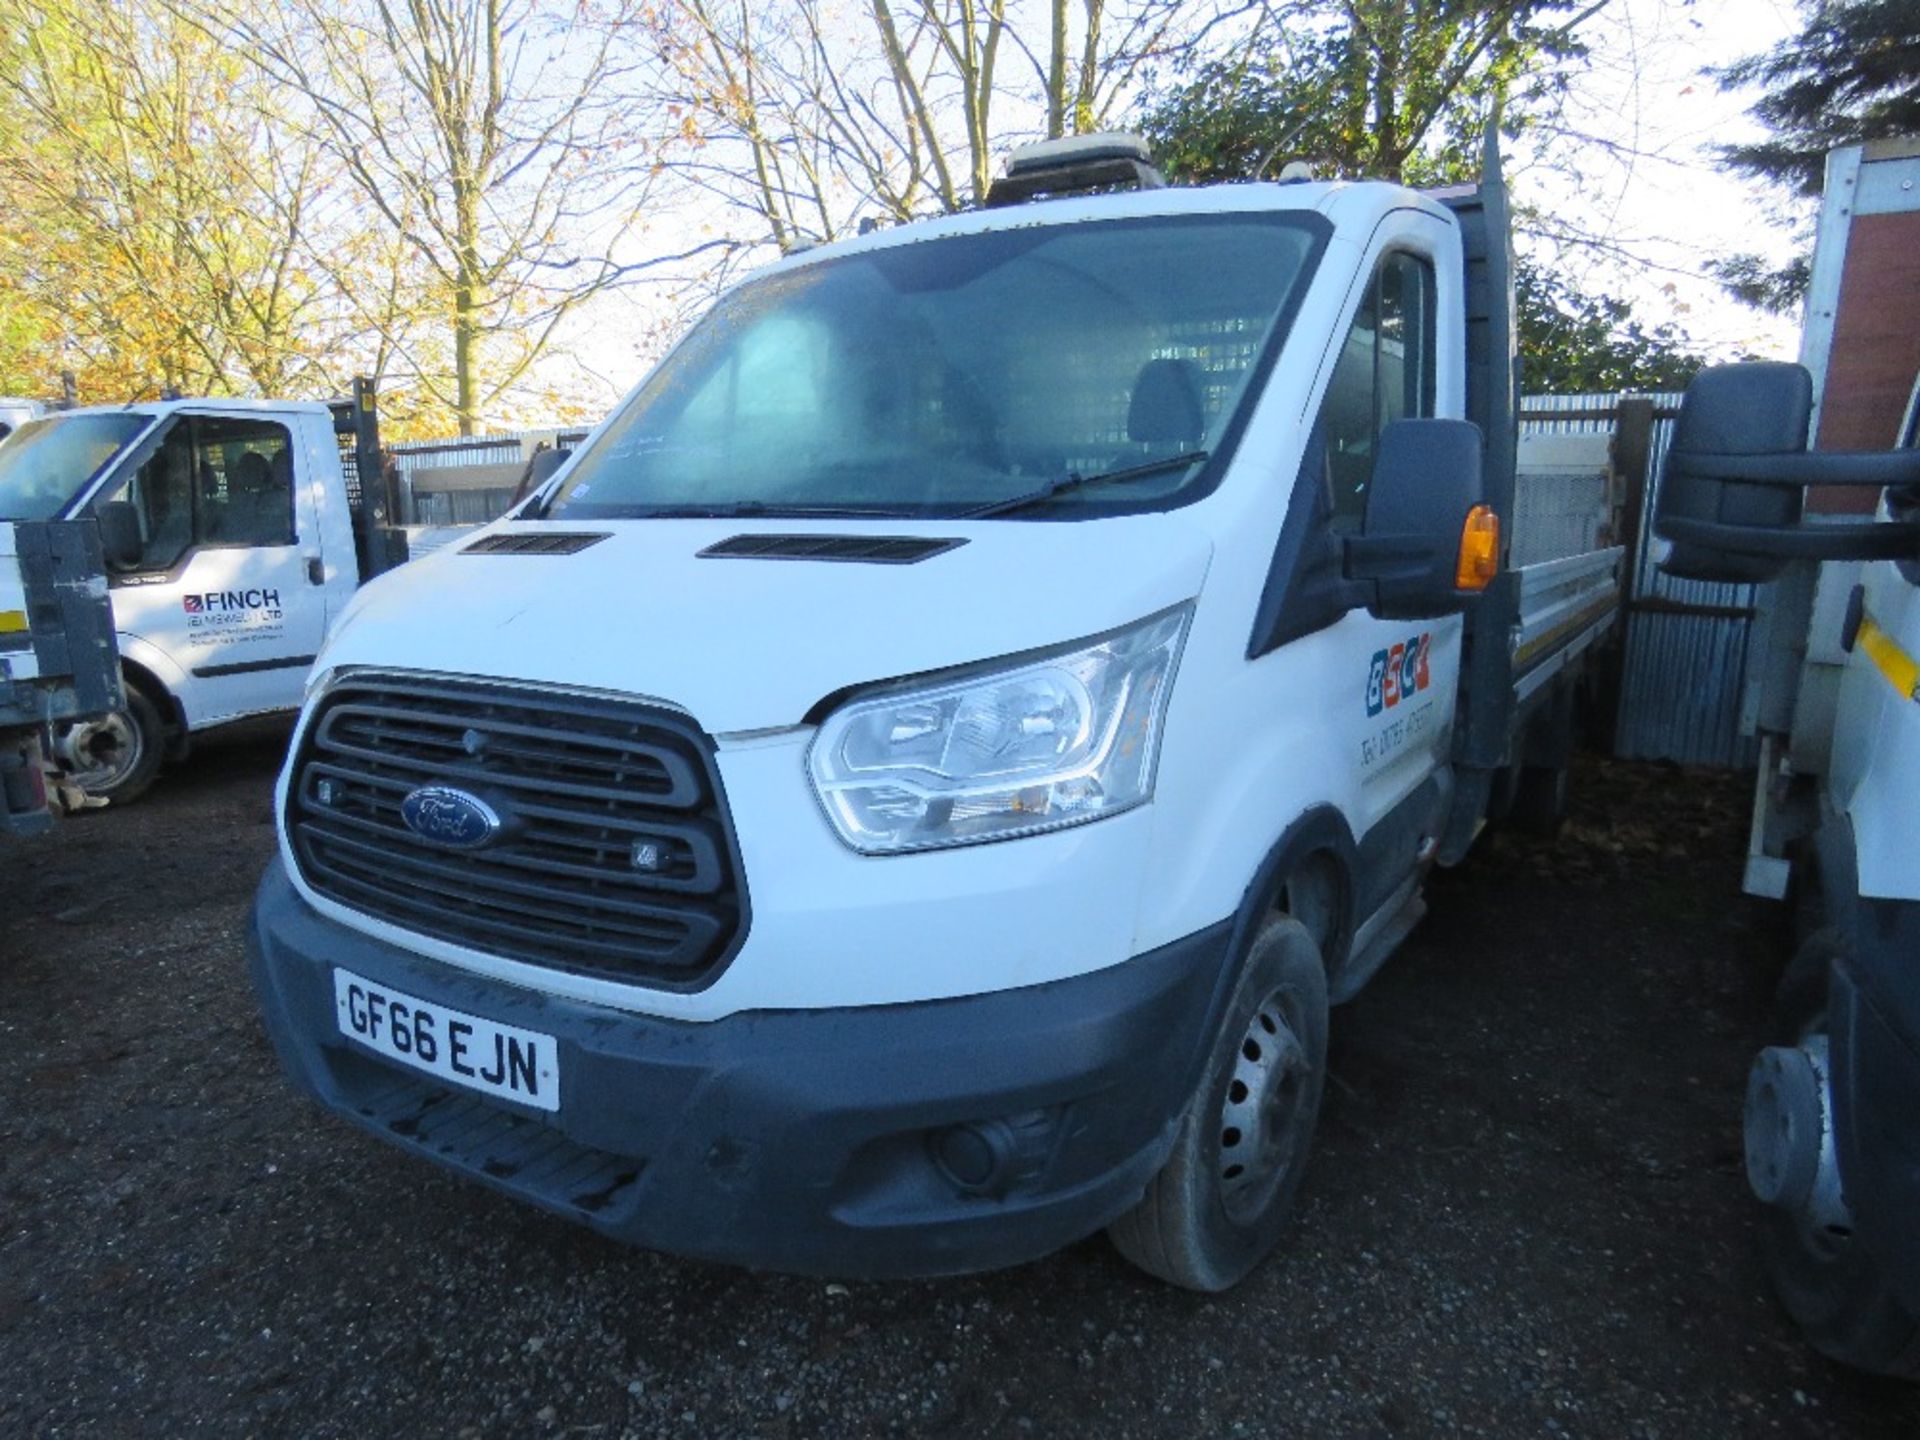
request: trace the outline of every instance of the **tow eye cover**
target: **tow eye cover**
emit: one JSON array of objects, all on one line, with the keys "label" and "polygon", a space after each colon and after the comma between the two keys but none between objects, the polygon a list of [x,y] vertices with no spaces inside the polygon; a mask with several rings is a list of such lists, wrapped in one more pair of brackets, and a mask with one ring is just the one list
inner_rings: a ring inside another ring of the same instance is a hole
[{"label": "tow eye cover", "polygon": [[454,849],[471,850],[480,848],[491,842],[503,829],[503,821],[495,809],[479,797],[461,789],[436,785],[417,788],[406,795],[401,804],[402,819],[408,829],[425,840]]}]

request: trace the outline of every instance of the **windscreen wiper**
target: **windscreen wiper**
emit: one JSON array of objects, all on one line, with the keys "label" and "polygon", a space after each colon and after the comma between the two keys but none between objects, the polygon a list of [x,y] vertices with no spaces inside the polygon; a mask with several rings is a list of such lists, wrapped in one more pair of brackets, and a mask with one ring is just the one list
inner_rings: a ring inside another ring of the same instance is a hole
[{"label": "windscreen wiper", "polygon": [[[914,518],[904,512],[874,507],[782,505],[758,501],[741,501],[710,504],[679,504],[648,507],[635,506],[619,515],[603,516],[598,518],[662,519],[822,518],[854,518],[895,519]],[[544,518],[548,506],[525,518]]]},{"label": "windscreen wiper", "polygon": [[1209,459],[1210,451],[1197,450],[1108,471],[1088,473],[1068,472],[1036,490],[962,511],[948,518],[970,519],[1005,514],[1043,502],[1065,492],[1093,484],[1131,480],[1187,468]]},{"label": "windscreen wiper", "polygon": [[911,517],[904,512],[877,507],[785,505],[758,501],[741,501],[710,505],[689,504],[658,507],[635,511],[635,518],[854,518],[898,519]]}]

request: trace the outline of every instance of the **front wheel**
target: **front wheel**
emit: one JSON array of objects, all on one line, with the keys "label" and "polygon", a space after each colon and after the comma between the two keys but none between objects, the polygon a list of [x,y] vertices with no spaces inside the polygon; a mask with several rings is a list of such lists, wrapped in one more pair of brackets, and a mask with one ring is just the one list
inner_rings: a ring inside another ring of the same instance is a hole
[{"label": "front wheel", "polygon": [[1224,1291],[1246,1276],[1276,1244],[1302,1182],[1324,1087],[1329,1029],[1326,975],[1318,947],[1305,927],[1292,918],[1274,917],[1257,933],[1216,1037],[1203,1078],[1182,1119],[1172,1154],[1138,1206],[1109,1227],[1109,1234],[1119,1251],[1136,1266],[1170,1283],[1202,1292]]},{"label": "front wheel", "polygon": [[99,804],[125,805],[143,794],[155,781],[165,755],[167,733],[159,708],[142,691],[130,684],[126,688],[127,708],[94,719],[64,724],[56,732],[53,750],[68,781]]}]

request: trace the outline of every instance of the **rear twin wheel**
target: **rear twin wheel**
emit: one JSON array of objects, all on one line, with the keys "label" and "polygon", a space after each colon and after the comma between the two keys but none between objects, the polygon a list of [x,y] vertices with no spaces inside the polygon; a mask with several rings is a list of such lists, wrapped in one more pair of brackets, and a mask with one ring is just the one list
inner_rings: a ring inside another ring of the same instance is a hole
[{"label": "rear twin wheel", "polygon": [[69,781],[96,803],[125,805],[144,793],[157,778],[169,740],[160,710],[141,689],[130,683],[125,686],[126,708],[94,719],[69,723],[57,731],[54,749]]},{"label": "rear twin wheel", "polygon": [[1178,1286],[1209,1293],[1225,1290],[1244,1278],[1278,1241],[1303,1177],[1324,1086],[1328,1039],[1328,1003],[1324,964],[1311,934],[1295,919],[1274,916],[1255,937],[1213,1047],[1203,1079],[1182,1120],[1171,1156],[1137,1207],[1112,1225],[1108,1233],[1121,1253],[1141,1268]]}]

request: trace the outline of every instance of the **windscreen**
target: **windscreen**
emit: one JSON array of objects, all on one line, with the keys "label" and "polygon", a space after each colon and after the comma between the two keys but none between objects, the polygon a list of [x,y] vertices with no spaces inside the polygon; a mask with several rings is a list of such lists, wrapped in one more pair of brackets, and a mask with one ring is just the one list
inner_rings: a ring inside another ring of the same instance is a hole
[{"label": "windscreen", "polygon": [[544,514],[574,518],[716,513],[956,514],[1016,498],[1063,478],[1141,469],[1150,473],[1077,487],[1019,515],[1099,512],[1168,503],[1207,473],[1199,461],[1223,449],[1251,380],[1309,277],[1322,229],[1309,217],[1224,214],[1033,226],[914,242],[797,267],[739,286],[713,308],[579,457]]},{"label": "windscreen", "polygon": [[56,518],[69,502],[151,423],[151,417],[137,413],[53,415],[24,424],[0,446],[0,521],[41,521]]}]

